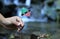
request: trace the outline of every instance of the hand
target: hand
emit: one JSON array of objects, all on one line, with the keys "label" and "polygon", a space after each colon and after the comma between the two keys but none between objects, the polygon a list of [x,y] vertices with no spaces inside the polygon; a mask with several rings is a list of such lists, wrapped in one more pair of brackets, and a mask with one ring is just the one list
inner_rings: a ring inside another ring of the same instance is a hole
[{"label": "hand", "polygon": [[19,26],[23,27],[24,25],[23,21],[22,20],[22,19],[17,16],[13,16],[15,17],[6,18],[3,20],[2,21],[3,25],[4,23],[4,28],[13,29],[15,29]]}]

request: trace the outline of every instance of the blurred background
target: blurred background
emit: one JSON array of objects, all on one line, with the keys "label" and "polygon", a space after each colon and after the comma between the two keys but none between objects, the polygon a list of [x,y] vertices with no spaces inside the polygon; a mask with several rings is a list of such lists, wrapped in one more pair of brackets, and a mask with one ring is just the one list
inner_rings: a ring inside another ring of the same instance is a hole
[{"label": "blurred background", "polygon": [[[7,18],[8,17],[17,16],[21,17],[23,21],[25,24],[23,30],[18,33],[17,32],[16,30],[12,31],[13,30],[8,31],[10,30],[2,29],[0,26],[0,39],[56,39],[60,39],[60,0],[0,0],[0,10],[3,15],[3,16]],[[41,38],[40,36],[42,36],[44,34],[49,36]],[[39,37],[40,38],[38,38],[38,37]]]}]

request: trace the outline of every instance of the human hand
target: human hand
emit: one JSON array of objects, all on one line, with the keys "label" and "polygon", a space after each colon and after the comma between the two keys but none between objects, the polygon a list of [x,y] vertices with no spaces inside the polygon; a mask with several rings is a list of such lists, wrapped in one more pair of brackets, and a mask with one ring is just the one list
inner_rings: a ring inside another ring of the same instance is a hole
[{"label": "human hand", "polygon": [[17,16],[13,16],[15,17],[11,17],[3,19],[2,22],[4,24],[4,28],[11,29],[17,29],[18,26],[23,27],[24,25],[23,21],[22,20],[22,19]]}]

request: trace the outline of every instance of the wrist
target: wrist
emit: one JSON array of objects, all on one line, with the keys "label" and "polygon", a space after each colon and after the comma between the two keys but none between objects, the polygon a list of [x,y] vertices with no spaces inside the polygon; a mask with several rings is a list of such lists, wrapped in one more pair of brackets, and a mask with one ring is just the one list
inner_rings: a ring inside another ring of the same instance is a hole
[{"label": "wrist", "polygon": [[0,23],[4,22],[2,21],[5,20],[5,18],[1,13],[0,15]]}]

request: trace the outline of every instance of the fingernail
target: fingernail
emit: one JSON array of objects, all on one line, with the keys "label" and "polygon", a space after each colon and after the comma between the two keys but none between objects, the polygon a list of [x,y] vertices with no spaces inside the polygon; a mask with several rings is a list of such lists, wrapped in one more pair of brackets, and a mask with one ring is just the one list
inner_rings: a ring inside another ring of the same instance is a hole
[{"label": "fingernail", "polygon": [[17,24],[20,25],[20,23]]}]

